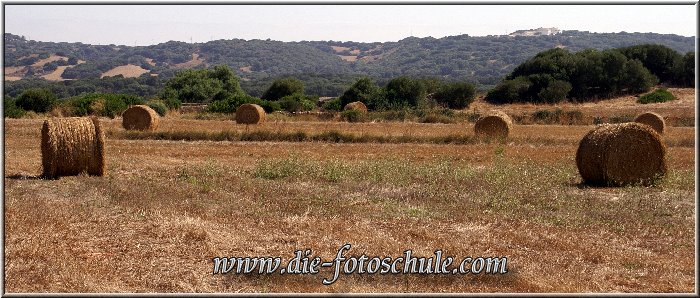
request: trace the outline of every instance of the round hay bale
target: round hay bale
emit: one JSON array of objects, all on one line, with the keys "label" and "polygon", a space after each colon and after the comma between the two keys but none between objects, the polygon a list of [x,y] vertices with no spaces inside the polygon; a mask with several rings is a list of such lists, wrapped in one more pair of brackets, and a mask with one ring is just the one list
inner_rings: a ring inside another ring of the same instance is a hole
[{"label": "round hay bale", "polygon": [[507,138],[509,133],[512,128],[512,120],[508,115],[501,111],[491,111],[478,119],[474,127],[476,137],[497,138]]},{"label": "round hay bale", "polygon": [[242,124],[258,124],[264,122],[266,118],[266,113],[264,109],[260,106],[255,104],[243,104],[236,110],[236,114],[235,119],[237,123]]},{"label": "round hay bale", "polygon": [[85,117],[70,117],[68,118],[51,118],[44,121],[41,133],[41,146],[43,171],[42,176],[53,179],[63,176],[79,175],[85,171],[88,175],[99,176],[105,176],[104,134],[99,121],[96,117],[89,118]]},{"label": "round hay bale", "polygon": [[130,107],[122,113],[122,126],[127,130],[135,130],[154,131],[158,126],[160,117],[157,112],[148,106],[144,105],[135,105]]},{"label": "round hay bale", "polygon": [[634,121],[635,122],[651,126],[658,134],[663,134],[665,127],[665,123],[664,118],[660,115],[656,113],[652,112],[647,112],[637,116]]},{"label": "round hay bale", "polygon": [[580,142],[576,155],[576,162],[580,174],[586,184],[602,186],[620,186],[638,183],[645,185],[651,185],[655,179],[663,177],[667,171],[666,152],[666,146],[660,135],[649,126],[631,122],[619,124],[606,124],[597,127],[584,136]]},{"label": "round hay bale", "polygon": [[364,113],[365,112],[369,111],[368,110],[366,106],[363,102],[357,101],[353,102],[352,102],[345,105],[344,110],[357,110]]}]

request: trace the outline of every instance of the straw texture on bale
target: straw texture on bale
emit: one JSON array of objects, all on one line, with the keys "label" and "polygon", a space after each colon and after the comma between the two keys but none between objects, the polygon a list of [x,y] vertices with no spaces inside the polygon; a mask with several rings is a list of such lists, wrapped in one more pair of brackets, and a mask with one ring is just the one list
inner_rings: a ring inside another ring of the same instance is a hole
[{"label": "straw texture on bale", "polygon": [[620,186],[639,183],[643,185],[651,185],[655,179],[663,177],[667,171],[666,146],[660,135],[649,126],[631,122],[619,124],[606,124],[597,127],[584,136],[580,142],[576,155],[576,162],[580,174],[586,184],[602,186]]},{"label": "straw texture on bale", "polygon": [[42,176],[53,179],[63,176],[79,175],[84,172],[94,176],[105,176],[104,133],[97,118],[77,117],[69,118],[52,118],[44,121],[41,133],[41,146],[43,171]]},{"label": "straw texture on bale", "polygon": [[637,116],[634,121],[635,122],[648,125],[652,127],[658,134],[663,134],[665,127],[665,123],[664,118],[660,115],[656,113],[652,112],[647,112]]},{"label": "straw texture on bale", "polygon": [[491,111],[478,119],[474,127],[475,135],[479,137],[496,138],[507,138],[509,133],[512,128],[512,120],[508,115],[501,111]]},{"label": "straw texture on bale", "polygon": [[266,113],[264,109],[260,106],[255,104],[242,104],[236,111],[236,115],[235,119],[237,123],[242,124],[256,124],[264,122],[266,118]]},{"label": "straw texture on bale", "polygon": [[122,126],[127,130],[134,130],[153,131],[157,129],[159,122],[160,117],[157,112],[148,106],[144,105],[135,105],[130,107],[122,113]]},{"label": "straw texture on bale", "polygon": [[345,105],[344,110],[357,110],[361,112],[367,112],[368,110],[365,104],[359,101],[354,101],[356,102],[347,103],[349,104]]}]

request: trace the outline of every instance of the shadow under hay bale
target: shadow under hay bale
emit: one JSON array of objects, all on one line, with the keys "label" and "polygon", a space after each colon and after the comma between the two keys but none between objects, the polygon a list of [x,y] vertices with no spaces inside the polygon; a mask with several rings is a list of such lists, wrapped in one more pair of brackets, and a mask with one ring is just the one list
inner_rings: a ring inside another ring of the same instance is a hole
[{"label": "shadow under hay bale", "polygon": [[85,172],[89,175],[98,176],[105,176],[104,133],[97,118],[77,117],[70,118],[52,118],[44,121],[41,133],[41,146],[43,171],[42,176],[51,179],[55,179],[61,176],[69,176],[78,175]]},{"label": "shadow under hay bale", "polygon": [[364,113],[368,111],[368,110],[365,104],[359,101],[354,101],[356,102],[347,103],[349,104],[345,105],[344,110],[356,110]]},{"label": "shadow under hay bale", "polygon": [[122,125],[124,129],[128,130],[132,130],[153,131],[157,129],[159,122],[160,117],[157,112],[148,106],[144,105],[135,105],[130,107],[122,113]]},{"label": "shadow under hay bale", "polygon": [[660,135],[649,126],[631,122],[619,124],[606,124],[597,127],[584,136],[580,142],[576,155],[576,161],[579,172],[584,182],[589,185],[600,186],[622,186],[632,184],[652,185],[655,180],[663,177],[667,171],[666,146]]},{"label": "shadow under hay bale", "polygon": [[635,122],[651,126],[658,134],[663,134],[666,125],[665,124],[664,118],[660,115],[656,113],[652,112],[647,112],[637,116],[634,121]]},{"label": "shadow under hay bale", "polygon": [[258,124],[264,122],[266,118],[266,113],[262,107],[258,105],[254,104],[243,104],[236,110],[236,114],[235,119],[237,123],[242,124]]},{"label": "shadow under hay bale", "polygon": [[477,120],[474,127],[475,135],[481,138],[499,138],[504,139],[508,137],[509,133],[512,128],[512,120],[508,115],[501,111],[491,111]]}]

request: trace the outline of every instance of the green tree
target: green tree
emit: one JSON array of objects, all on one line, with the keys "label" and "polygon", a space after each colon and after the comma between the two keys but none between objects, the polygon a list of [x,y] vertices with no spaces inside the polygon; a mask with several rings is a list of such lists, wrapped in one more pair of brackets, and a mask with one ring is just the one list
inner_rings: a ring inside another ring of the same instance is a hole
[{"label": "green tree", "polygon": [[303,82],[295,78],[289,77],[274,81],[270,87],[266,90],[261,98],[267,100],[274,101],[279,100],[284,97],[295,94],[304,94],[304,86]]},{"label": "green tree", "polygon": [[567,94],[572,88],[571,84],[567,82],[559,80],[555,80],[550,82],[548,86],[542,89],[538,92],[537,96],[542,102],[551,103],[555,103],[566,100]]},{"label": "green tree", "polygon": [[637,60],[631,60],[626,62],[625,68],[625,72],[622,85],[626,87],[629,92],[638,93],[649,91],[652,87],[658,83],[658,79],[647,69],[643,66],[641,62]]},{"label": "green tree", "polygon": [[391,108],[408,107],[423,107],[425,103],[426,92],[425,87],[420,81],[412,79],[408,77],[403,76],[390,80],[385,88],[385,94],[387,103]]},{"label": "green tree", "polygon": [[245,94],[239,93],[233,94],[228,94],[224,97],[218,99],[211,102],[208,109],[212,112],[223,113],[235,113],[239,106],[243,104],[249,103],[254,104],[260,104],[262,100]]},{"label": "green tree", "polygon": [[25,91],[18,97],[16,101],[16,105],[21,108],[28,111],[34,111],[38,113],[44,113],[49,111],[53,108],[57,101],[56,95],[48,89],[42,88],[33,88]]},{"label": "green tree", "polygon": [[340,98],[334,98],[323,103],[322,108],[323,110],[330,111],[338,111],[342,110],[343,106],[342,107]]},{"label": "green tree", "polygon": [[646,44],[642,45],[638,45],[617,49],[629,59],[634,59],[638,60],[654,75],[659,78],[660,82],[667,82],[672,80],[674,75],[673,69],[676,62],[682,58],[680,54],[672,49],[662,45],[654,44]]},{"label": "green tree", "polygon": [[442,104],[451,109],[461,109],[468,108],[473,101],[476,94],[474,85],[468,82],[455,82],[457,83],[444,84],[435,92],[434,97],[438,104]]},{"label": "green tree", "polygon": [[526,77],[520,76],[513,79],[505,80],[497,85],[494,89],[489,90],[485,98],[486,101],[491,103],[498,104],[502,104],[519,102],[522,94],[524,94],[529,88],[531,84],[529,80]]},{"label": "green tree", "polygon": [[674,68],[674,83],[680,86],[689,87],[695,87],[695,52],[687,52],[683,57],[683,58],[678,60]]},{"label": "green tree", "polygon": [[3,109],[4,117],[7,118],[20,118],[25,115],[26,111],[16,106],[15,101],[15,100],[9,97],[5,97],[3,101],[4,106]]},{"label": "green tree", "polygon": [[364,103],[368,108],[373,110],[377,108],[378,103],[380,102],[379,98],[381,95],[381,90],[371,79],[367,77],[363,77],[358,80],[339,97],[340,103],[340,109],[349,103],[359,101]]},{"label": "green tree", "polygon": [[168,81],[162,95],[165,98],[172,96],[182,102],[188,102],[205,103],[211,101],[215,95],[221,91],[223,87],[223,85],[220,81],[211,79],[206,74],[209,72],[206,70],[187,70],[180,72],[173,78]]},{"label": "green tree", "polygon": [[594,98],[615,96],[614,95],[647,91],[657,81],[653,74],[643,66],[639,60],[630,60],[618,50],[610,50],[600,51],[593,49],[582,50],[573,54],[561,49],[554,49],[540,53],[516,67],[512,73],[487,94],[486,100],[493,103],[532,102],[545,102],[552,103],[562,101],[566,99],[584,101]]},{"label": "green tree", "polygon": [[240,87],[239,80],[228,66],[216,66],[213,70],[207,69],[192,70],[192,69],[179,72],[172,78],[166,82],[165,87],[159,97],[164,99],[166,103],[171,102],[175,104],[178,102],[184,102],[207,103],[213,100],[219,100],[224,99],[232,95],[244,94],[244,92]]},{"label": "green tree", "polygon": [[300,93],[293,93],[295,94],[285,96],[278,101],[282,109],[289,112],[293,112],[308,111],[313,110],[316,106],[317,98],[307,97]]}]

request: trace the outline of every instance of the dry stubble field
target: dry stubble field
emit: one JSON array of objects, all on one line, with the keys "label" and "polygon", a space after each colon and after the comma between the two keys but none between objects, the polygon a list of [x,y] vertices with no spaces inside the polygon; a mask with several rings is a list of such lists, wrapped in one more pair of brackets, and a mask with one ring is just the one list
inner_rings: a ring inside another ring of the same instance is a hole
[{"label": "dry stubble field", "polygon": [[[657,187],[591,188],[580,185],[574,157],[579,139],[593,126],[516,125],[508,143],[416,144],[130,140],[119,126],[120,120],[100,119],[107,128],[107,177],[66,177],[52,181],[36,179],[41,172],[40,133],[41,119],[5,120],[5,284],[7,292],[619,292],[693,292],[695,288],[694,227],[695,222],[694,127],[670,127],[664,138],[669,146],[670,173]],[[321,279],[332,276],[328,268],[315,275],[212,275],[212,256],[282,256],[285,263],[296,249],[309,249],[329,261],[345,242],[354,245],[348,255],[401,256],[404,250],[411,249],[419,256],[431,256],[437,248],[454,257],[507,256],[509,273],[502,275],[342,275],[332,286],[321,285]],[[471,124],[365,123],[358,124],[319,122],[267,123],[251,129],[228,121],[164,119],[159,131],[234,131],[257,130],[317,133],[332,130],[356,134],[412,136],[473,135]]]}]

